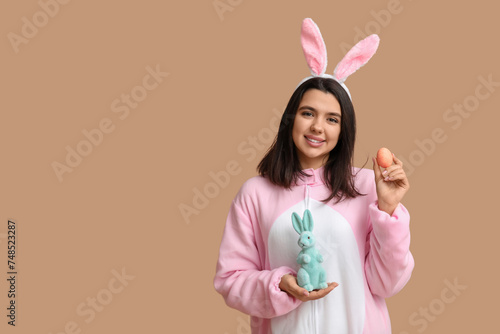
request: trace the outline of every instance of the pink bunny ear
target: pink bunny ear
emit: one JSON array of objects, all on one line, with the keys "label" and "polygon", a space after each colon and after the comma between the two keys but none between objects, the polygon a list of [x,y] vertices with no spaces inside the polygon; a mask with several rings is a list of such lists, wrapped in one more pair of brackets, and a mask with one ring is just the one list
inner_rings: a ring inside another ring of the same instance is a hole
[{"label": "pink bunny ear", "polygon": [[313,75],[319,76],[325,73],[327,65],[327,56],[325,43],[318,27],[312,19],[308,18],[303,20],[301,32],[301,42],[306,61]]},{"label": "pink bunny ear", "polygon": [[375,53],[379,45],[380,40],[377,34],[372,34],[359,42],[351,49],[337,65],[334,71],[334,78],[342,84],[347,78],[361,67],[366,64]]}]

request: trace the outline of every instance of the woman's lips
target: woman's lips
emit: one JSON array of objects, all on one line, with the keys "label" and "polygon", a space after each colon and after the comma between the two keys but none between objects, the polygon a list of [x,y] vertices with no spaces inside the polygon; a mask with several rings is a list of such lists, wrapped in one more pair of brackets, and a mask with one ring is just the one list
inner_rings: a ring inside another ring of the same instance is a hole
[{"label": "woman's lips", "polygon": [[306,138],[306,142],[311,146],[314,147],[318,147],[322,146],[325,141],[320,138],[312,136],[303,136]]}]

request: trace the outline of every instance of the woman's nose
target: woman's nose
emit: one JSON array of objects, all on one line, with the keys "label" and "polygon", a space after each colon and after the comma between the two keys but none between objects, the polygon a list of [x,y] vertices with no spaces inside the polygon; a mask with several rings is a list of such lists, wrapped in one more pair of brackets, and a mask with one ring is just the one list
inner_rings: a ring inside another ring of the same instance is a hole
[{"label": "woman's nose", "polygon": [[311,126],[311,130],[319,133],[322,133],[322,126],[317,122],[313,122]]}]

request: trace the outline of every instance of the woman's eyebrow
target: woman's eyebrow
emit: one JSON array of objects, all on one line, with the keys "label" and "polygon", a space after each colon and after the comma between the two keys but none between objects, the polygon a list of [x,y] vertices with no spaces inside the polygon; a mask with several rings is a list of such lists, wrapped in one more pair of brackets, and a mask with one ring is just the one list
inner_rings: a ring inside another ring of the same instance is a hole
[{"label": "woman's eyebrow", "polygon": [[336,116],[340,118],[341,118],[341,114],[334,112],[330,112],[326,114],[329,116]]},{"label": "woman's eyebrow", "polygon": [[317,111],[316,109],[312,107],[307,105],[302,105],[304,106],[299,107],[299,110],[303,109],[307,109],[313,111]]},{"label": "woman's eyebrow", "polygon": [[[298,111],[299,110],[305,109],[317,112],[317,110],[316,109],[312,107],[307,105],[304,105],[300,107],[299,107]],[[340,118],[341,116],[341,114],[334,112],[330,112],[326,114],[329,116],[336,116]]]}]

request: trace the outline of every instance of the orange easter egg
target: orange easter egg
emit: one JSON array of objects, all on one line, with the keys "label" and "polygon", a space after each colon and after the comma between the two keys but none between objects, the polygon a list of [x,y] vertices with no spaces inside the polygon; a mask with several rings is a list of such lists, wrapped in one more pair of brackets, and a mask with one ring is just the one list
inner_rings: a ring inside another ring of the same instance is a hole
[{"label": "orange easter egg", "polygon": [[378,165],[384,168],[386,168],[392,165],[393,159],[393,158],[392,154],[390,150],[384,147],[382,148],[380,148],[377,153],[377,161]]}]

